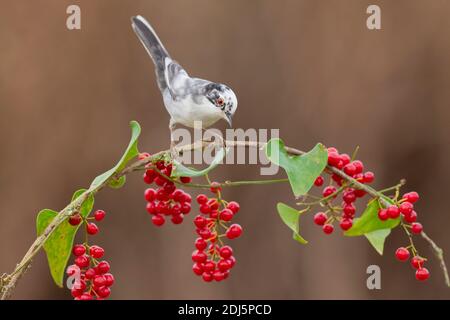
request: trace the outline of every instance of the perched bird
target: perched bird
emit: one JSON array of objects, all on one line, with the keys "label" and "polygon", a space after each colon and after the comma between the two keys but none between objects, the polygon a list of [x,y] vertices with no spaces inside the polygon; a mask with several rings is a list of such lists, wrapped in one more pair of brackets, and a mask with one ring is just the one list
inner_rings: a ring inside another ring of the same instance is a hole
[{"label": "perched bird", "polygon": [[164,103],[167,110],[171,117],[169,126],[171,133],[177,123],[190,127],[194,127],[194,121],[202,121],[202,128],[207,128],[222,118],[232,125],[232,118],[237,108],[237,99],[235,93],[227,86],[223,84],[197,78],[190,77],[186,71],[175,61],[170,56],[155,32],[146,19],[141,16],[136,16],[131,18],[133,30],[136,34],[155,64],[157,83],[162,94]]}]

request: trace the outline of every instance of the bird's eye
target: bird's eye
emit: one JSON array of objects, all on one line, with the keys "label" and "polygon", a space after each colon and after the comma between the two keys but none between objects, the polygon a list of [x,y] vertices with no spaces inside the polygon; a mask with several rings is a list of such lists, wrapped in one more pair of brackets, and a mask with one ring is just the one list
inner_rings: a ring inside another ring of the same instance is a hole
[{"label": "bird's eye", "polygon": [[222,106],[224,103],[224,99],[222,98],[218,98],[216,101],[216,103],[220,106]]}]

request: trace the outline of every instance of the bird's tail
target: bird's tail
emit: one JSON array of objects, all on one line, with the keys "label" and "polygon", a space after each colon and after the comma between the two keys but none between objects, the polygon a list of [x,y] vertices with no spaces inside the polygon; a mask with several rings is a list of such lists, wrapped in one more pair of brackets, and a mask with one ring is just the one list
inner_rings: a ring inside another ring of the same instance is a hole
[{"label": "bird's tail", "polygon": [[165,59],[170,56],[167,51],[164,47],[162,43],[159,39],[156,33],[146,19],[139,15],[131,18],[132,23],[132,27],[137,36],[152,59],[155,65],[158,84],[161,90],[164,90],[167,86],[164,73],[165,71]]}]

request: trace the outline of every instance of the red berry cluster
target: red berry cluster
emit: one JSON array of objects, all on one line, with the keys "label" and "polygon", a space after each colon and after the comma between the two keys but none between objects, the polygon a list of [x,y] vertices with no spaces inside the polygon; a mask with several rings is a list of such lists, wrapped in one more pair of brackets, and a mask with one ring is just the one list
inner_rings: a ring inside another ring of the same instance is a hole
[{"label": "red berry cluster", "polygon": [[[150,184],[154,183],[158,186],[156,189],[150,188],[146,189],[144,195],[147,202],[146,209],[148,213],[152,215],[152,221],[154,225],[161,226],[165,223],[166,217],[170,217],[173,224],[179,224],[183,222],[184,216],[191,211],[191,196],[183,190],[176,187],[174,182],[167,179],[166,177],[170,177],[172,172],[172,164],[161,160],[147,165],[147,169],[144,174],[143,179],[145,183]],[[181,177],[179,182],[186,183],[191,183],[191,177]]]},{"label": "red berry cluster", "polygon": [[[74,264],[67,267],[66,272],[68,276],[74,276],[75,280],[71,292],[72,296],[77,300],[90,300],[95,299],[100,300],[109,297],[111,291],[110,287],[114,284],[114,279],[113,274],[109,273],[110,267],[109,263],[105,260],[99,261],[104,255],[104,249],[96,245],[90,245],[87,243],[73,245],[72,252],[75,258]],[[99,230],[95,223],[90,223],[86,221],[93,218],[82,218],[78,213],[70,217],[69,223],[74,226],[78,225],[83,221],[86,226],[86,233],[90,235],[96,234]],[[104,210],[97,210],[94,214],[95,221],[102,221],[106,214]]]},{"label": "red berry cluster", "polygon": [[[322,190],[322,196],[327,200],[330,209],[326,212],[319,212],[315,214],[314,219],[315,224],[322,226],[322,229],[325,234],[331,234],[334,230],[333,222],[338,220],[341,229],[345,231],[349,230],[353,224],[353,219],[356,212],[356,208],[354,204],[357,199],[362,197],[366,194],[364,190],[356,189],[349,187],[343,187],[344,179],[335,173],[330,173],[326,170],[323,172],[331,174],[330,183]],[[375,177],[374,173],[370,171],[364,172],[364,164],[359,160],[352,160],[350,156],[344,153],[340,154],[336,148],[330,147],[328,150],[328,165],[344,171],[349,176],[364,184],[368,184],[374,181]],[[318,176],[314,183],[316,187],[321,187],[325,183],[323,176]],[[332,202],[342,193],[342,203],[339,205],[334,205]]]},{"label": "red berry cluster", "polygon": [[195,241],[196,250],[192,253],[192,259],[194,262],[192,269],[195,274],[202,277],[205,282],[217,281],[221,281],[228,278],[231,269],[235,264],[236,261],[233,255],[233,251],[231,247],[223,243],[222,238],[225,237],[231,240],[239,237],[242,233],[242,227],[238,224],[230,224],[233,218],[240,208],[239,204],[234,201],[228,202],[222,199],[220,195],[220,183],[212,182],[210,190],[217,196],[210,198],[203,194],[198,195],[196,200],[199,205],[200,214],[195,217],[194,224],[196,227],[196,233],[200,236]]},{"label": "red berry cluster", "polygon": [[[414,255],[411,260],[411,264],[414,269],[416,269],[415,276],[417,280],[422,281],[423,281],[429,278],[430,273],[427,268],[424,267],[424,262],[425,264],[426,259],[418,255],[415,249],[411,248],[414,254]],[[400,261],[407,261],[410,257],[410,252],[408,248],[404,247],[401,247],[396,250],[395,254],[396,258]]]},{"label": "red berry cluster", "polygon": [[[379,219],[383,221],[390,219],[396,219],[401,217],[403,226],[407,231],[408,235],[413,234],[420,234],[423,229],[422,223],[417,222],[417,213],[414,209],[414,203],[419,200],[419,194],[413,191],[403,195],[401,199],[387,208],[383,208],[379,210],[378,215]],[[409,247],[401,247],[396,250],[395,254],[397,259],[404,262],[410,258],[410,249],[413,255],[411,262],[412,266],[416,269],[416,279],[422,281],[428,279],[430,273],[427,268],[423,267],[424,263],[427,260],[419,255],[412,243]]]}]

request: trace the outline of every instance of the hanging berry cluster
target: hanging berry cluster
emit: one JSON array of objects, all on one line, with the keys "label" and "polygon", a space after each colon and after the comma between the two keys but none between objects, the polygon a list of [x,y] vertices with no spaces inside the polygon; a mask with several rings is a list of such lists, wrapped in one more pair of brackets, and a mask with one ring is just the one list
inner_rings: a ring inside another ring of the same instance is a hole
[{"label": "hanging berry cluster", "polygon": [[428,279],[430,273],[424,266],[426,259],[420,256],[414,245],[412,238],[412,234],[419,234],[422,232],[423,228],[421,223],[417,222],[417,213],[414,209],[414,203],[419,200],[419,194],[415,191],[404,194],[400,200],[394,199],[394,204],[393,204],[386,208],[381,208],[378,213],[378,218],[383,221],[394,219],[401,217],[401,225],[409,237],[410,243],[407,247],[401,247],[396,250],[395,255],[399,261],[407,261],[411,256],[410,251],[412,254],[411,264],[416,271],[415,275],[417,280],[422,281]]},{"label": "hanging berry cluster", "polygon": [[[152,221],[154,225],[161,226],[165,223],[166,217],[169,217],[173,224],[180,224],[183,222],[184,216],[191,211],[191,196],[181,189],[175,187],[175,183],[167,178],[171,176],[172,170],[172,164],[161,160],[154,162],[147,165],[147,169],[143,175],[143,179],[146,184],[156,184],[157,188],[156,189],[150,188],[146,189],[144,195],[147,202],[146,209],[148,213],[152,215]],[[180,183],[191,183],[191,178],[189,177],[180,177]],[[142,159],[149,156],[149,154],[141,154],[140,157]]]},{"label": "hanging berry cluster", "polygon": [[[334,230],[333,222],[338,221],[341,229],[345,231],[349,230],[353,226],[353,221],[356,211],[355,203],[358,198],[362,198],[367,193],[363,190],[359,189],[355,189],[350,186],[346,185],[342,177],[332,172],[331,175],[330,184],[325,187],[322,192],[323,199],[327,204],[328,210],[325,212],[319,212],[315,214],[314,221],[317,225],[321,226],[324,233],[331,234]],[[352,160],[348,154],[339,154],[336,148],[330,147],[328,150],[328,164],[331,166],[343,171],[348,175],[363,184],[369,184],[374,181],[375,177],[374,173],[370,171],[364,172],[364,164],[359,160]],[[317,187],[321,187],[324,183],[324,177],[318,176],[314,183]],[[333,202],[337,199],[338,195],[342,195],[342,201],[340,205]]]},{"label": "hanging berry cluster", "polygon": [[97,234],[99,230],[97,226],[94,222],[87,222],[92,219],[96,221],[102,221],[106,214],[104,210],[96,210],[93,218],[83,218],[78,212],[69,218],[69,223],[73,226],[77,226],[81,223],[85,224],[86,239],[85,243],[73,245],[72,253],[75,258],[73,265],[68,266],[66,272],[68,276],[74,277],[73,285],[71,289],[71,293],[75,300],[99,300],[108,298],[111,293],[110,287],[114,284],[114,278],[110,272],[110,265],[106,260],[99,261],[104,255],[104,249],[97,245],[88,245],[88,235],[93,235]]},{"label": "hanging berry cluster", "polygon": [[242,233],[242,227],[238,224],[231,224],[232,220],[240,208],[239,204],[234,201],[228,202],[221,198],[221,186],[216,182],[212,182],[210,189],[215,196],[210,198],[203,194],[198,195],[196,200],[199,205],[200,214],[195,217],[194,224],[196,227],[196,233],[200,236],[195,241],[196,250],[192,253],[192,259],[194,262],[192,269],[195,274],[202,277],[205,282],[217,281],[221,281],[228,278],[231,269],[235,265],[236,261],[234,257],[232,248],[228,245],[224,244],[223,239],[226,238],[230,240],[240,237]]},{"label": "hanging berry cluster", "polygon": [[[240,205],[234,201],[228,202],[221,197],[221,184],[212,181],[209,186],[214,196],[210,198],[204,194],[200,194],[196,199],[199,206],[200,214],[195,217],[193,222],[196,228],[196,232],[199,237],[195,241],[196,250],[192,254],[193,265],[192,269],[195,274],[201,276],[204,282],[221,281],[227,278],[236,261],[231,247],[224,244],[223,238],[232,239],[238,238],[242,233],[242,227],[238,224],[231,224],[234,215],[239,211]],[[147,164],[143,179],[146,184],[157,184],[157,189],[149,188],[145,190],[144,197],[147,202],[146,209],[148,213],[152,215],[152,221],[155,226],[162,226],[165,222],[167,216],[175,224],[180,224],[183,220],[185,215],[191,211],[191,196],[181,189],[177,188],[175,184],[191,184],[191,177],[181,177],[177,180],[170,178],[172,171],[172,163],[162,160],[157,160]],[[141,160],[151,156],[147,153],[143,153],[138,156]]]},{"label": "hanging berry cluster", "polygon": [[[334,224],[337,220],[341,229],[345,232],[352,228],[356,210],[355,204],[358,198],[362,198],[366,195],[366,191],[355,187],[351,181],[344,180],[341,176],[325,168],[324,173],[330,176],[329,183],[322,190],[322,197],[316,199],[312,202],[302,202],[298,204],[308,207],[307,210],[314,205],[319,205],[324,209],[314,215],[313,219],[315,224],[322,227],[323,232],[330,235],[334,230]],[[429,276],[429,271],[423,266],[426,259],[418,254],[412,239],[412,234],[420,234],[423,229],[422,225],[417,220],[417,214],[414,208],[414,203],[418,201],[420,195],[416,192],[410,192],[405,194],[398,200],[401,184],[381,191],[384,196],[384,192],[395,190],[395,195],[390,197],[386,196],[385,200],[390,200],[388,207],[385,201],[379,201],[380,207],[378,214],[378,218],[382,221],[386,221],[390,219],[400,219],[399,223],[406,233],[409,239],[410,244],[406,247],[401,247],[396,250],[395,254],[398,260],[405,261],[409,259],[412,253],[411,264],[416,271],[416,280],[426,280]],[[341,170],[347,175],[363,185],[369,184],[373,182],[375,178],[374,172],[369,171],[364,171],[364,164],[359,160],[352,159],[349,155],[344,153],[340,154],[336,148],[330,147],[328,150],[328,166]],[[314,186],[321,187],[325,184],[325,180],[322,176],[318,176],[314,182]]]}]

